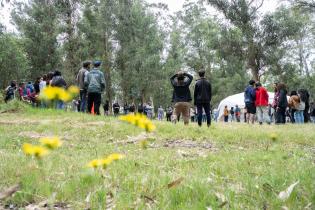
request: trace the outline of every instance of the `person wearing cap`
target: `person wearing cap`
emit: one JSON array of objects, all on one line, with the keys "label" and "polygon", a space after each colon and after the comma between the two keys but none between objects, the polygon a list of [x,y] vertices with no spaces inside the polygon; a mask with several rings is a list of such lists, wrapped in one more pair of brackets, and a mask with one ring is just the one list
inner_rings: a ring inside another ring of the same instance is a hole
[{"label": "person wearing cap", "polygon": [[84,80],[87,75],[88,74],[91,67],[91,61],[86,61],[84,62],[82,67],[79,71],[76,78],[78,87],[80,88],[80,104],[79,111],[81,112],[85,112],[86,108],[87,96],[87,91],[85,87]]},{"label": "person wearing cap", "polygon": [[188,125],[190,117],[190,110],[191,104],[189,103],[193,100],[192,99],[189,87],[194,77],[181,71],[174,75],[170,78],[173,89],[174,87],[173,97],[172,101],[175,103],[174,110],[173,114],[177,117],[182,116],[185,125]]},{"label": "person wearing cap", "polygon": [[244,94],[245,107],[247,111],[246,116],[246,121],[247,123],[251,122],[253,125],[254,123],[256,111],[256,108],[255,103],[256,97],[255,82],[254,80],[250,80],[249,83],[249,84],[246,88]]},{"label": "person wearing cap", "polygon": [[99,69],[101,65],[101,61],[95,61],[94,63],[94,67],[87,75],[84,79],[84,83],[87,90],[88,96],[88,112],[91,113],[92,111],[93,103],[94,105],[94,111],[97,115],[101,115],[99,110],[101,103],[101,93],[104,91],[105,87],[105,78],[103,73]]},{"label": "person wearing cap", "polygon": [[198,73],[200,77],[200,79],[196,82],[195,86],[194,95],[194,103],[196,107],[197,105],[198,125],[201,126],[202,124],[203,110],[204,110],[206,117],[207,121],[207,125],[209,128],[211,124],[210,105],[210,104],[212,96],[212,88],[210,83],[206,80],[205,75],[205,71],[201,69]]}]

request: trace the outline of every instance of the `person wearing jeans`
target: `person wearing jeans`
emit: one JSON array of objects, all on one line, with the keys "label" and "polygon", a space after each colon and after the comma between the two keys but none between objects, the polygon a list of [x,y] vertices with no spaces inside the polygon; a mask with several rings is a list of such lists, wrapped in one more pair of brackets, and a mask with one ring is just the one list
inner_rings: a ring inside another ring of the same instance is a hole
[{"label": "person wearing jeans", "polygon": [[294,113],[294,119],[296,124],[304,124],[304,110],[296,110]]},{"label": "person wearing jeans", "polygon": [[260,82],[257,82],[256,85],[256,94],[255,103],[257,116],[258,118],[259,124],[263,124],[263,122],[270,124],[270,120],[268,116],[268,106],[269,96],[267,90],[263,87],[262,86]]},{"label": "person wearing jeans", "polygon": [[304,102],[299,94],[291,94],[288,104],[290,108],[295,110],[293,115],[294,119],[294,122],[297,124],[303,124],[304,122],[304,118],[305,102]]},{"label": "person wearing jeans", "polygon": [[200,77],[200,78],[196,83],[194,93],[194,103],[197,107],[198,123],[199,126],[203,125],[202,124],[203,110],[204,110],[206,117],[207,121],[207,125],[209,128],[211,124],[210,105],[210,104],[212,96],[212,89],[211,85],[205,78],[205,71],[201,69],[198,73]]}]

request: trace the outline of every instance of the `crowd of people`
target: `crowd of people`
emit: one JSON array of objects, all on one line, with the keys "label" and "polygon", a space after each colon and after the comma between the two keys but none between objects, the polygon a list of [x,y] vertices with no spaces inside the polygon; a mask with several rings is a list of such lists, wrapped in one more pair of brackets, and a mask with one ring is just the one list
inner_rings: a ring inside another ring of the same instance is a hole
[{"label": "crowd of people", "polygon": [[[11,81],[11,84],[6,88],[4,101],[7,102],[12,99],[17,98],[24,102],[31,103],[33,106],[40,107],[38,106],[45,107],[45,103],[40,101],[39,97],[41,93],[46,86],[52,86],[66,88],[67,84],[62,75],[60,71],[54,71],[37,78],[34,82],[30,81],[26,83],[27,82],[20,82],[18,85],[17,81]],[[63,109],[65,104],[61,101],[57,101],[56,106],[57,109]]]},{"label": "crowd of people", "polygon": [[[245,108],[237,106],[233,107],[225,106],[223,112],[223,122],[240,122],[244,118],[244,122],[251,123],[257,122],[261,124],[265,123],[270,124],[274,122],[277,124],[283,124],[289,121],[298,124],[311,121],[315,122],[315,104],[309,102],[309,93],[305,90],[291,91],[289,97],[286,86],[282,83],[274,83],[274,89],[275,93],[273,102],[269,104],[269,96],[265,87],[259,82],[250,80],[244,92],[244,98]],[[166,121],[178,122],[181,118],[186,126],[190,122],[197,122],[200,127],[204,121],[208,127],[211,125],[211,119],[218,120],[218,112],[212,112],[210,104],[212,96],[212,88],[210,83],[205,77],[205,70],[198,71],[199,78],[195,84],[193,98],[190,91],[190,86],[193,80],[193,76],[187,73],[181,71],[171,77],[170,79],[173,90],[172,100],[173,106],[169,106],[164,109],[161,105],[155,110],[152,103],[141,103],[136,106],[134,102],[130,104],[125,103],[121,106],[117,100],[110,107],[110,103],[107,99],[103,105],[104,114],[107,115],[113,113],[115,117],[121,114],[138,113],[143,114],[152,119],[156,116],[158,120],[163,121],[166,117]],[[101,61],[85,61],[78,73],[76,79],[76,83],[80,90],[80,98],[72,100],[72,109],[79,112],[95,113],[96,115],[100,115],[100,109],[102,102],[102,93],[105,89],[105,78],[103,73],[100,69]],[[17,81],[12,81],[5,91],[5,102],[17,97],[21,100],[28,102],[38,107],[46,107],[45,102],[40,100],[39,96],[43,89],[48,86],[53,86],[62,88],[66,88],[67,84],[60,71],[54,71],[37,78],[35,82],[21,83],[17,85]],[[57,109],[65,109],[65,105],[64,101],[58,100],[54,107]],[[191,104],[193,99],[194,105]]]},{"label": "crowd of people", "polygon": [[[258,82],[251,80],[245,90],[244,95],[245,101],[244,116],[244,122],[250,123],[249,122],[253,123],[256,121],[260,124],[266,123],[269,124],[273,123],[279,124],[283,124],[289,122],[298,124],[302,124],[306,122],[315,122],[315,107],[314,103],[310,103],[310,97],[308,91],[304,89],[301,89],[297,91],[293,90],[289,95],[286,86],[282,83],[274,83],[274,98],[271,104],[269,101],[269,95],[266,89]],[[236,108],[232,107],[229,110],[228,106],[225,106],[223,114],[224,118],[224,122],[233,122],[235,118],[237,122],[240,122],[241,115],[241,110],[236,104]]]}]

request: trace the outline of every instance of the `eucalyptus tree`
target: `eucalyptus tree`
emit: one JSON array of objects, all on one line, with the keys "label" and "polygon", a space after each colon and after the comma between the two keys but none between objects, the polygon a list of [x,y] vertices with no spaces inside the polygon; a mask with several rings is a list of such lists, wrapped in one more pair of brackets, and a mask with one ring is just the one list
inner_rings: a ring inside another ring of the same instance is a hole
[{"label": "eucalyptus tree", "polygon": [[53,70],[60,66],[60,55],[58,51],[58,44],[57,40],[58,32],[58,14],[54,4],[54,0],[32,0],[27,3],[23,2],[18,2],[14,4],[14,8],[11,15],[14,23],[21,35],[24,39],[24,47],[27,54],[27,58],[30,64],[30,69],[32,78],[38,77],[38,76]]},{"label": "eucalyptus tree", "polygon": [[163,39],[158,27],[157,19],[143,3],[143,1],[135,0],[119,0],[118,2],[117,21],[115,27],[116,32],[115,36],[118,42],[118,47],[116,63],[120,78],[120,85],[122,90],[124,101],[133,100],[140,100],[143,102],[148,100],[152,96],[154,91],[158,91],[159,84],[158,82],[161,75],[161,55],[163,47]]},{"label": "eucalyptus tree", "polygon": [[28,71],[29,70],[28,61],[27,57],[25,56],[25,52],[23,48],[23,40],[13,34],[8,33],[4,32],[0,34],[0,76],[1,74],[0,81],[0,88],[2,89],[6,87],[10,82],[12,80],[22,81],[28,79],[30,75]]},{"label": "eucalyptus tree", "polygon": [[79,12],[81,0],[54,0],[54,6],[57,12],[59,25],[59,33],[61,37],[62,47],[62,52],[64,55],[63,68],[66,76],[69,82],[74,82],[76,73],[80,67],[81,60],[79,55],[80,47],[79,42],[79,38],[77,32],[77,23],[79,20],[80,16]]}]

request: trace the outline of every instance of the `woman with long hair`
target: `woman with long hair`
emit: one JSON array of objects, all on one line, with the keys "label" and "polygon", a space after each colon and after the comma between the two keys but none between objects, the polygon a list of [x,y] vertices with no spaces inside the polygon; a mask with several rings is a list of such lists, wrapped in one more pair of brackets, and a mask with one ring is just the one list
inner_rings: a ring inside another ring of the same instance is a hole
[{"label": "woman with long hair", "polygon": [[286,120],[286,109],[288,105],[287,96],[287,89],[285,85],[286,84],[280,83],[277,86],[277,94],[275,95],[275,99],[277,96],[276,103],[276,110],[275,108],[276,114],[276,124],[285,124]]}]

